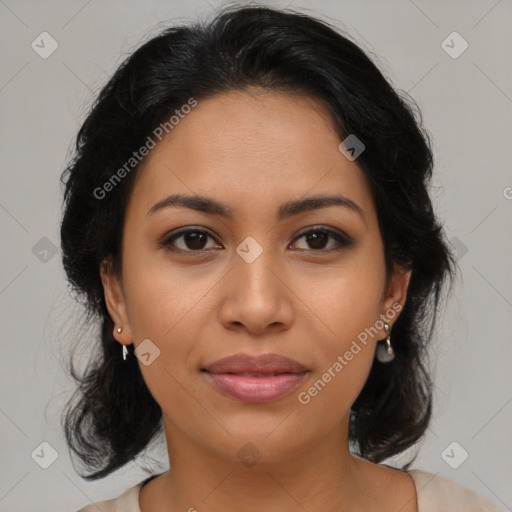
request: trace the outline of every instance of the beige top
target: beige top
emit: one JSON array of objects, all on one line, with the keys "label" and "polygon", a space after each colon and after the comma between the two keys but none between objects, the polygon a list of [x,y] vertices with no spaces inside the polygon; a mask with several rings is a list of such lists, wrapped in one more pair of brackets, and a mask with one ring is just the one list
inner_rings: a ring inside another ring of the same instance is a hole
[{"label": "beige top", "polygon": [[[406,472],[411,475],[414,481],[418,498],[418,512],[503,512],[488,501],[471,491],[452,481],[428,472],[417,470],[410,470]],[[83,507],[78,512],[117,512],[141,512],[139,505],[139,494],[141,487],[153,477],[151,477],[128,489],[117,498],[103,501]]]}]

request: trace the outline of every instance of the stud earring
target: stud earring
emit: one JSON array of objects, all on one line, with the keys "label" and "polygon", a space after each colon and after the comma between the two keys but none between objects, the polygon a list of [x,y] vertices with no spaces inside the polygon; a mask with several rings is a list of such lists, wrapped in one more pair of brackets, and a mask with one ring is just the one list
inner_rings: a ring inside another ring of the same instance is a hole
[{"label": "stud earring", "polygon": [[118,327],[117,330],[118,333],[121,333],[122,332],[122,328],[120,327]]},{"label": "stud earring", "polygon": [[391,347],[390,332],[390,327],[388,324],[384,324],[385,329],[387,333],[387,337],[385,340],[385,346],[379,343],[377,346],[376,354],[376,358],[377,358],[379,362],[385,363],[389,363],[395,358],[395,354],[393,348]]}]

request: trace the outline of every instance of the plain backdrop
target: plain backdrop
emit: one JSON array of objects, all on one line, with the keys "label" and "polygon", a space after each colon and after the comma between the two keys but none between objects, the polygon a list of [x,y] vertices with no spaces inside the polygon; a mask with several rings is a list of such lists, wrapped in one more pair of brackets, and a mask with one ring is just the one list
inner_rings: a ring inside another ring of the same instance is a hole
[{"label": "plain backdrop", "polygon": [[[512,510],[512,310],[511,247],[512,177],[511,173],[512,77],[511,40],[512,2],[508,0],[384,0],[307,1],[266,3],[278,7],[288,6],[319,17],[346,31],[368,52],[395,87],[408,92],[417,102],[433,139],[436,163],[432,194],[437,212],[458,255],[459,275],[453,294],[441,316],[434,344],[432,370],[436,381],[434,417],[413,467],[445,476],[483,495],[504,510]],[[116,496],[146,476],[135,462],[101,481],[85,482],[73,468],[60,425],[60,412],[74,385],[63,370],[62,350],[77,336],[80,311],[69,297],[60,259],[59,228],[62,195],[59,180],[78,129],[97,92],[123,59],[150,35],[169,25],[210,15],[222,3],[215,0],[194,0],[185,4],[176,0],[132,1],[65,0],[43,1],[0,0],[1,65],[0,70],[1,147],[0,196],[1,259],[0,274],[1,351],[0,360],[0,511],[52,511],[71,512],[92,501]],[[159,445],[149,455],[167,465],[165,445]],[[55,449],[56,458],[47,469],[41,468],[42,452],[49,458]],[[42,37],[46,51],[59,44],[52,55],[42,58]]]}]

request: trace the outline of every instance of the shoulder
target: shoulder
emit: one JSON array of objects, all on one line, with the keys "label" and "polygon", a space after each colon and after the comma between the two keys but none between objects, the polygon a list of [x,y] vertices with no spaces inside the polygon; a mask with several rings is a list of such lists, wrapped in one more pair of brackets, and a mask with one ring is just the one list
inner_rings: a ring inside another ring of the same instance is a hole
[{"label": "shoulder", "polygon": [[102,512],[140,512],[139,501],[139,493],[144,481],[143,481],[128,489],[119,496],[119,497],[89,504],[77,511],[78,512],[98,512],[99,509]]},{"label": "shoulder", "polygon": [[411,476],[414,481],[416,489],[418,505],[418,512],[502,512],[496,506],[477,494],[446,478],[424,471],[414,469],[406,472]]}]

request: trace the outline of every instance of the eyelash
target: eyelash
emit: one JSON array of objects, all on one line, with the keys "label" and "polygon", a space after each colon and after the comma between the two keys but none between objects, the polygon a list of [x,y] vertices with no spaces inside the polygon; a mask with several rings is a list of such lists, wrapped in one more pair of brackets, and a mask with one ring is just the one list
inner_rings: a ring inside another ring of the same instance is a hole
[{"label": "eyelash", "polygon": [[[319,253],[328,253],[340,251],[353,245],[353,240],[348,237],[330,229],[321,227],[314,227],[299,234],[294,240],[294,242],[304,237],[313,233],[323,233],[334,239],[340,245],[336,248],[326,249],[299,249],[299,251],[303,251]],[[185,250],[171,247],[172,243],[177,239],[189,233],[200,233],[208,235],[210,238],[215,239],[209,232],[203,229],[195,228],[187,228],[171,234],[165,237],[159,244],[161,246],[173,252],[193,254],[194,253],[198,254],[212,251],[212,249]]]}]

